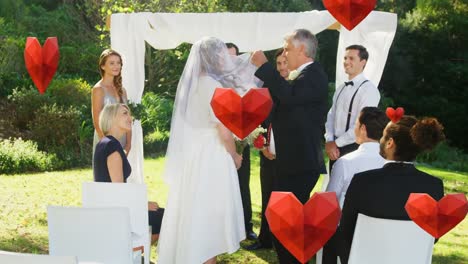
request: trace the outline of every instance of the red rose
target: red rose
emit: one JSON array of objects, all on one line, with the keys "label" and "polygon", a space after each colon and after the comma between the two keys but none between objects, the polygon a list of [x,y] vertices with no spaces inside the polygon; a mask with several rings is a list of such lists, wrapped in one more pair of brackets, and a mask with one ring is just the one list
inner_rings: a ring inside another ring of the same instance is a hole
[{"label": "red rose", "polygon": [[253,143],[254,147],[258,149],[262,149],[263,148],[266,141],[264,136],[260,134],[254,141]]}]

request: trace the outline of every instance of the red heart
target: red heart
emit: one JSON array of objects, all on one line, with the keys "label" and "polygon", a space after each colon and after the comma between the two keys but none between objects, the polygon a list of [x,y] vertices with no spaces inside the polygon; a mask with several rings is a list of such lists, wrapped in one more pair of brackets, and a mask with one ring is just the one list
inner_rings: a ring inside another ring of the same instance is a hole
[{"label": "red heart", "polygon": [[464,194],[449,194],[445,196],[437,203],[430,195],[423,193],[411,193],[405,206],[406,211],[411,219],[419,226],[427,232],[436,238],[439,238],[455,227],[459,223],[464,219],[468,212],[468,202]]},{"label": "red heart", "polygon": [[43,47],[41,48],[39,41],[34,37],[28,37],[26,43],[24,53],[24,57],[27,70],[40,93],[43,94],[46,90],[52,79],[58,67],[59,57],[58,42],[56,37],[49,37],[45,42]]},{"label": "red heart", "polygon": [[386,112],[387,117],[394,123],[396,123],[402,118],[404,114],[404,110],[402,107],[398,107],[396,110],[391,107],[387,107]]},{"label": "red heart", "polygon": [[240,139],[244,139],[267,118],[271,110],[272,102],[270,94],[267,88],[251,88],[242,98],[231,88],[216,88],[211,101],[211,105],[215,115],[220,121]]},{"label": "red heart", "polygon": [[273,192],[270,199],[265,213],[270,227],[271,231],[284,247],[302,263],[304,263],[314,256],[317,251],[322,248],[335,232],[341,216],[341,212],[335,192],[323,192],[315,193],[304,206],[291,192]]},{"label": "red heart", "polygon": [[335,19],[341,23],[345,27],[349,30],[352,30],[356,26],[375,8],[376,4],[376,0],[322,0],[325,7]]}]

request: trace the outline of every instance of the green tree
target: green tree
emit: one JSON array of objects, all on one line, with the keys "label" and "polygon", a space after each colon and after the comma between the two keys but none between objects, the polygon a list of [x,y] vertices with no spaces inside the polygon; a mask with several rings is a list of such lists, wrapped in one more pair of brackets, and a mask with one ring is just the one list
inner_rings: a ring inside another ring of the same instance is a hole
[{"label": "green tree", "polygon": [[468,71],[468,51],[466,29],[468,25],[468,4],[464,1],[438,0],[418,0],[415,8],[406,14],[404,19],[400,20],[399,27],[383,78],[381,88],[394,99],[395,103],[403,106],[407,109],[407,113],[422,116],[434,116],[440,119],[445,126],[447,136],[452,145],[468,150],[468,142],[464,138],[468,132],[468,128],[464,125],[468,120],[466,116],[467,111],[468,87],[467,77]]}]

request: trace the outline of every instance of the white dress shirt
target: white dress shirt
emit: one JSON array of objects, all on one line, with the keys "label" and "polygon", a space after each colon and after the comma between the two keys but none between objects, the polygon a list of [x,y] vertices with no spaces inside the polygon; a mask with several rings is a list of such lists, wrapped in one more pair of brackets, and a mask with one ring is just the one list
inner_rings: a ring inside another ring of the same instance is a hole
[{"label": "white dress shirt", "polygon": [[354,175],[361,172],[373,169],[382,168],[386,161],[379,153],[380,149],[379,143],[375,142],[367,142],[360,145],[358,149],[339,158],[333,166],[330,177],[330,181],[325,191],[335,192],[341,208],[343,207],[346,192]]},{"label": "white dress shirt", "polygon": [[[325,137],[326,142],[335,141],[338,147],[342,147],[350,144],[355,143],[355,139],[354,128],[356,120],[363,107],[372,106],[376,107],[378,105],[380,98],[380,94],[377,88],[369,81],[362,84],[367,78],[362,73],[351,80],[354,84],[353,86],[349,85],[348,86],[342,85],[335,91],[333,98],[333,104],[328,113],[325,126],[326,130]],[[349,129],[345,132],[349,108],[352,97],[361,84],[361,86],[354,99],[349,125]]]}]

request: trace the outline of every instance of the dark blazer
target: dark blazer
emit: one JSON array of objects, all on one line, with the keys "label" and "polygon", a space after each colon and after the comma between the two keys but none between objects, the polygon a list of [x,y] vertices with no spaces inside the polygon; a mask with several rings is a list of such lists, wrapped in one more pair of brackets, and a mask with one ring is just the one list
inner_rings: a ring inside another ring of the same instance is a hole
[{"label": "dark blazer", "polygon": [[318,62],[314,62],[306,67],[295,80],[290,83],[283,78],[276,70],[272,64],[266,63],[259,68],[254,75],[264,81],[264,86],[268,87],[275,104],[275,108],[272,114],[272,127],[275,141],[276,155],[278,172],[282,175],[287,174],[306,174],[313,173],[318,174],[324,171],[325,169],[322,151],[322,142],[327,111],[327,97],[328,81],[326,73]]},{"label": "dark blazer", "polygon": [[385,165],[382,169],[371,170],[356,174],[352,180],[346,194],[343,210],[342,218],[338,229],[337,238],[338,252],[343,264],[348,263],[348,260],[358,214],[359,213],[374,217],[399,220],[410,220],[404,207],[411,193],[427,193],[436,200],[440,200],[444,195],[444,190],[443,183],[440,179],[418,170],[411,164],[398,163],[392,162]]}]

